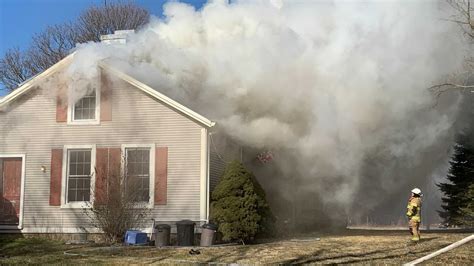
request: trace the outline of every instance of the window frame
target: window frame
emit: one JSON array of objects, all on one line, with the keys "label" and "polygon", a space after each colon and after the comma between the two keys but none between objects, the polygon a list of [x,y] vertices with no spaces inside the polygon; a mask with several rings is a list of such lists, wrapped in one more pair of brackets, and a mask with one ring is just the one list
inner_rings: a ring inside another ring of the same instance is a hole
[{"label": "window frame", "polygon": [[[65,145],[63,148],[62,174],[61,191],[61,208],[91,208],[93,204],[95,195],[94,196],[95,182],[95,176],[96,154],[96,145]],[[68,202],[67,198],[69,161],[70,163],[69,152],[71,150],[82,150],[87,149],[91,150],[91,166],[90,197],[90,201],[84,201]]]},{"label": "window frame", "polygon": [[128,156],[127,151],[128,148],[149,148],[150,155],[149,158],[149,172],[150,176],[149,181],[149,199],[148,203],[146,202],[137,202],[136,205],[137,208],[154,208],[155,182],[155,144],[122,144],[121,147],[122,156],[121,169],[121,173],[123,177],[126,177],[127,157]]},{"label": "window frame", "polygon": [[76,103],[72,103],[68,105],[67,112],[67,124],[70,125],[99,125],[100,123],[100,105],[101,101],[100,96],[101,98],[101,93],[100,86],[96,84],[95,89],[96,96],[95,111],[95,119],[82,119],[76,120],[75,117],[75,111],[74,113]]}]

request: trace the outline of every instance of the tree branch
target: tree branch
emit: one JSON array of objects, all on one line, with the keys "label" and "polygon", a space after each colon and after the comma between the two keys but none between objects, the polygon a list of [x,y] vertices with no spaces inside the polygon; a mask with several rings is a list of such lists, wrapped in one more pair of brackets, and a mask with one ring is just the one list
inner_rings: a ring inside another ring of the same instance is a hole
[{"label": "tree branch", "polygon": [[436,89],[446,87],[451,87],[457,89],[474,89],[474,85],[463,85],[451,83],[442,83],[444,84],[435,85],[428,88],[429,89]]},{"label": "tree branch", "polygon": [[456,90],[464,92],[471,90],[470,92],[474,93],[474,85],[463,85],[452,83],[444,83],[442,84],[434,85],[428,88],[428,90],[429,90],[435,94],[436,100],[436,106],[440,96],[444,93],[451,90]]},{"label": "tree branch", "polygon": [[75,22],[67,22],[63,24],[50,26],[43,31],[34,36],[30,47],[24,51],[19,51],[19,49],[12,49],[7,51],[0,60],[0,81],[4,86],[6,90],[11,91],[17,88],[17,85],[32,76],[48,68],[69,54],[70,50],[78,43],[85,43],[91,41],[97,42],[100,41],[100,35],[105,34],[112,33],[116,30],[122,30],[137,29],[144,25],[149,21],[150,15],[147,10],[132,3],[125,3],[117,2],[104,7],[100,6],[93,6],[85,10]]}]

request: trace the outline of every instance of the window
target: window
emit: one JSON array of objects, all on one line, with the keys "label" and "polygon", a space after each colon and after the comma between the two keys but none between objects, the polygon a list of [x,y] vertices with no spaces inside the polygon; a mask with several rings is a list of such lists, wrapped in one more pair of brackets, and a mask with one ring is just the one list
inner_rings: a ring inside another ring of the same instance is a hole
[{"label": "window", "polygon": [[90,207],[89,203],[93,203],[94,199],[95,174],[96,149],[95,145],[65,145],[63,151],[61,201],[61,208],[79,208]]},{"label": "window", "polygon": [[68,150],[67,190],[67,202],[89,202],[91,197],[91,175],[92,171],[91,156],[91,150],[85,149],[78,149],[76,150]]},{"label": "window", "polygon": [[74,108],[73,116],[74,116],[73,120],[95,120],[96,116],[96,91],[94,90],[93,92],[85,96],[75,103]]},{"label": "window", "polygon": [[147,148],[127,148],[126,151],[126,173],[127,185],[126,189],[130,196],[132,196],[136,201],[143,202],[149,202],[150,165],[150,150]]},{"label": "window", "polygon": [[68,108],[68,124],[86,125],[95,124],[100,124],[100,91],[96,88],[89,93],[84,96]]},{"label": "window", "polygon": [[138,203],[142,203],[150,205],[152,208],[154,200],[154,177],[155,149],[154,145],[122,145],[125,163],[124,165],[125,185],[125,190],[128,196]]}]

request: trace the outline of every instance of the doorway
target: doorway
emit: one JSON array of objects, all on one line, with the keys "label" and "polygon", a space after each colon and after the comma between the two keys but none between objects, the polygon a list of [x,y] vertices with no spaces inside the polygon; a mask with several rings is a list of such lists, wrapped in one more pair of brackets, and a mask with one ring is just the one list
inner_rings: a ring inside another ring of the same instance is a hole
[{"label": "doorway", "polygon": [[22,189],[24,166],[24,156],[17,156],[8,157],[0,157],[0,227],[5,228],[20,228],[22,215]]}]

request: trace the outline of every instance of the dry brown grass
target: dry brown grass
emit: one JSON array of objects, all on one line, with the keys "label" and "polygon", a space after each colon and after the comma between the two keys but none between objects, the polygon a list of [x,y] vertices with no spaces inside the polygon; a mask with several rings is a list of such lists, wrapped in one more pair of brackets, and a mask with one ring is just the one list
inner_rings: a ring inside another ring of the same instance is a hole
[{"label": "dry brown grass", "polygon": [[[228,263],[251,264],[290,264],[294,263],[321,264],[334,264],[357,263],[400,264],[419,258],[470,235],[465,233],[429,233],[422,235],[423,239],[419,244],[409,245],[409,236],[407,232],[373,231],[349,231],[341,234],[321,234],[301,235],[293,239],[286,239],[259,244],[242,246],[242,245],[199,248],[201,255],[189,255],[189,248],[117,247],[93,247],[89,246],[77,247],[64,255],[64,246],[58,246],[58,250],[49,252],[54,256],[54,260],[48,260],[48,253],[41,255],[36,253],[32,254],[25,253],[2,259],[0,257],[0,263],[15,263],[32,262],[31,256],[36,256],[36,263],[60,262],[69,263],[101,263],[105,264],[154,263],[179,264],[184,263]],[[473,265],[474,261],[472,257],[474,243],[472,242],[432,259],[428,263]],[[0,247],[0,253],[4,250]]]},{"label": "dry brown grass", "polygon": [[422,264],[426,265],[434,263],[441,265],[474,265],[474,241],[469,242],[469,243],[440,255]]}]

